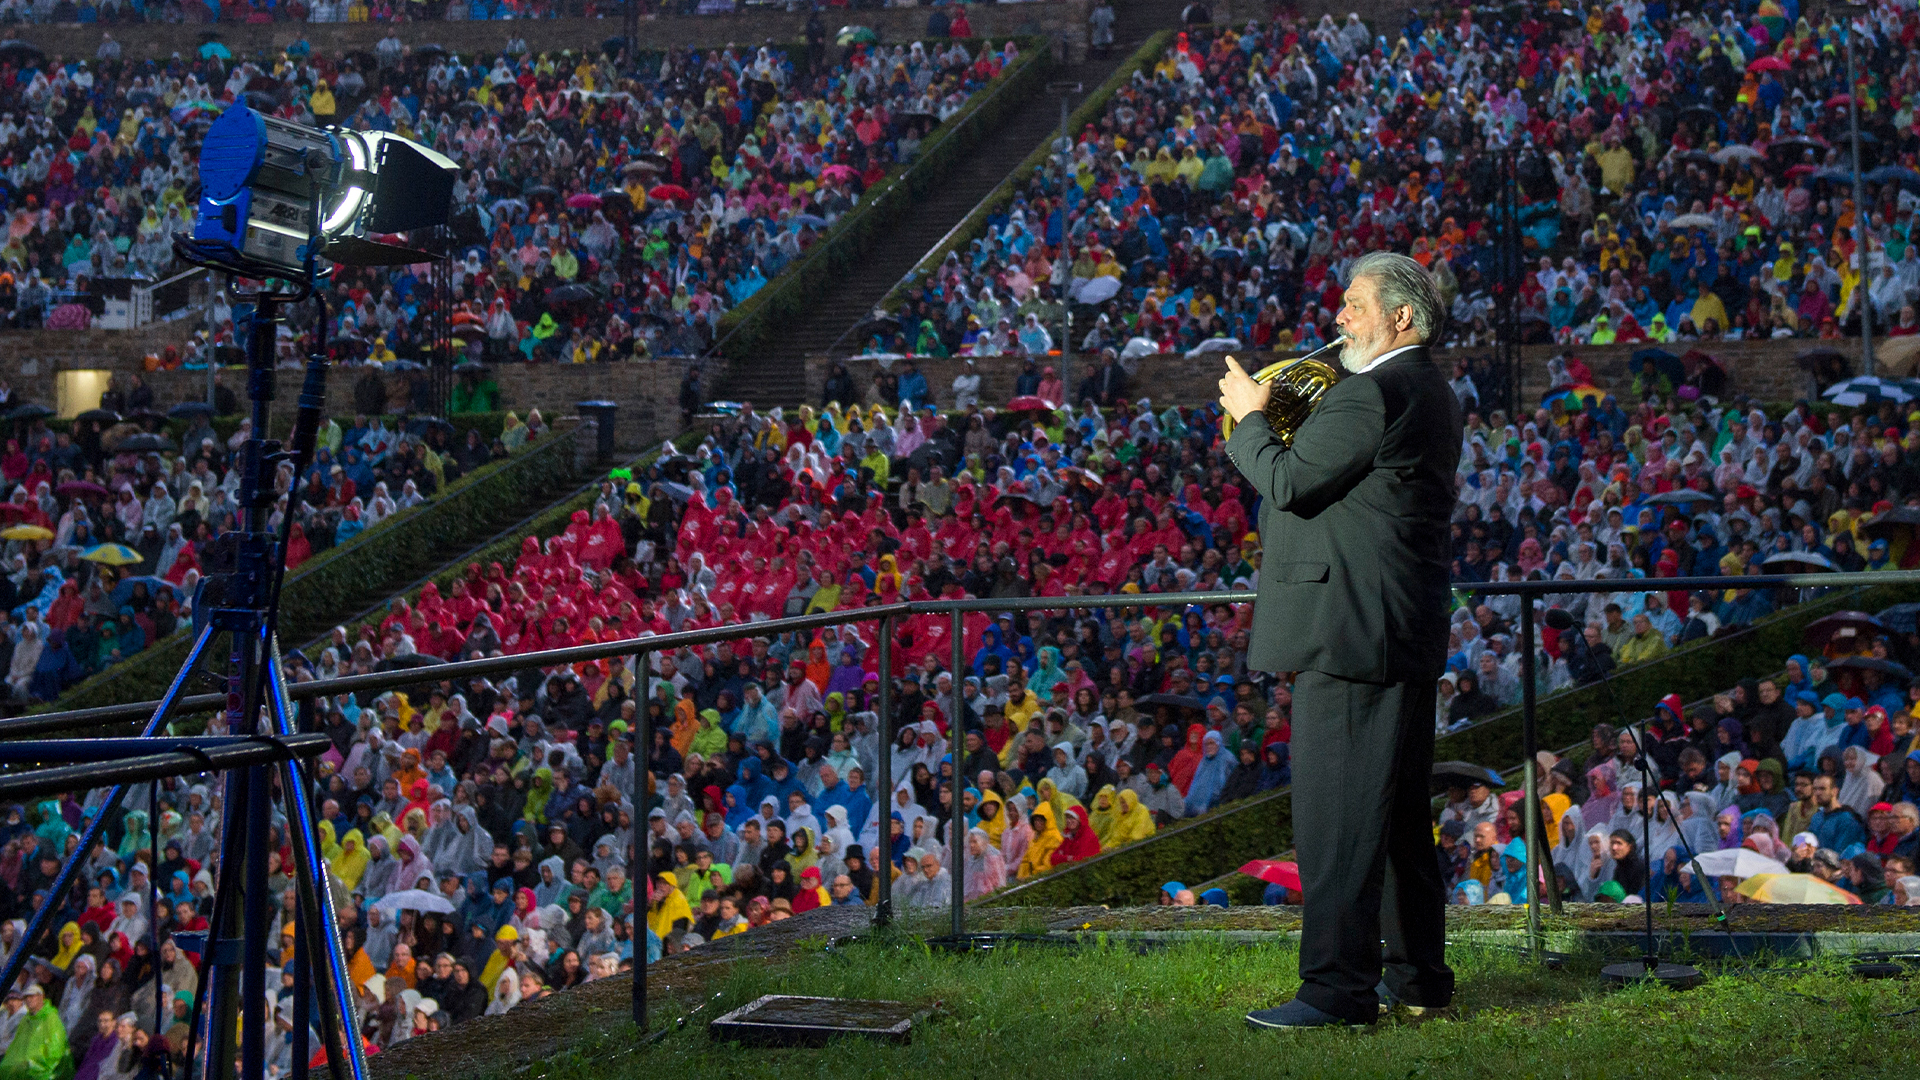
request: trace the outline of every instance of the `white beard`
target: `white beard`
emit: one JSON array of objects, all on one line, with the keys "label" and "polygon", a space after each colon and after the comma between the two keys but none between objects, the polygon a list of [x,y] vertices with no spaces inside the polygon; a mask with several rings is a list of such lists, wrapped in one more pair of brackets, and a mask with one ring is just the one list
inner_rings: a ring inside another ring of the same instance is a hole
[{"label": "white beard", "polygon": [[1376,340],[1363,343],[1358,339],[1342,333],[1345,342],[1339,354],[1339,363],[1350,373],[1356,373],[1362,370],[1385,351],[1385,345],[1389,339],[1383,335]]}]

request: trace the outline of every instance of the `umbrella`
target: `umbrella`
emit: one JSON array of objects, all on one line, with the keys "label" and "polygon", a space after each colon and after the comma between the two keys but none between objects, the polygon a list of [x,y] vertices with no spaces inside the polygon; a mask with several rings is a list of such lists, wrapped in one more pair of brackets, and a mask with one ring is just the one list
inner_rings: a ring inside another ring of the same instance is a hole
[{"label": "umbrella", "polygon": [[543,184],[525,188],[522,194],[529,200],[558,198],[558,191],[552,186]]},{"label": "umbrella", "polygon": [[594,302],[599,299],[590,287],[577,283],[569,283],[548,290],[546,298],[549,304],[559,306]]},{"label": "umbrella", "polygon": [[173,591],[174,587],[163,579],[153,576],[130,576],[117,582],[109,595],[110,600],[116,607],[128,603],[132,597],[133,590],[136,585],[145,584],[148,589],[149,596],[157,596],[163,590]]},{"label": "umbrella", "polygon": [[1826,144],[1819,140],[1804,136],[1788,136],[1771,140],[1767,145],[1766,151],[1767,157],[1797,162],[1809,151],[1817,153],[1826,150]]},{"label": "umbrella", "polygon": [[1203,711],[1205,707],[1203,702],[1196,696],[1165,693],[1155,693],[1137,699],[1137,704],[1144,705],[1159,706],[1163,705],[1171,707]]},{"label": "umbrella", "polygon": [[0,40],[0,60],[9,61],[24,66],[44,62],[45,54],[40,48],[28,42],[16,39]]},{"label": "umbrella", "polygon": [[375,670],[380,672],[440,665],[448,662],[441,658],[421,653],[416,653],[404,656],[391,656],[383,658],[375,666]]},{"label": "umbrella", "polygon": [[1668,229],[1713,228],[1715,224],[1712,216],[1702,213],[1691,213],[1678,215],[1667,222],[1664,227]]},{"label": "umbrella", "polygon": [[52,531],[41,526],[26,524],[17,524],[0,531],[0,539],[12,541],[33,541],[50,539],[55,535]]},{"label": "umbrella", "polygon": [[1758,58],[1750,63],[1747,70],[1753,72],[1782,72],[1791,70],[1791,64],[1781,56],[1773,55]]},{"label": "umbrella", "polygon": [[214,411],[212,406],[203,401],[187,401],[174,406],[167,412],[168,418],[179,419],[189,419],[196,416],[212,416]]},{"label": "umbrella", "polygon": [[143,557],[138,552],[123,544],[108,543],[99,545],[89,549],[80,556],[83,560],[114,566],[134,565],[143,561]]},{"label": "umbrella", "polygon": [[1051,411],[1055,406],[1041,398],[1033,395],[1025,395],[1012,398],[1005,407],[1007,412],[1036,411]]},{"label": "umbrella", "polygon": [[1869,181],[1882,184],[1893,183],[1908,187],[1920,186],[1920,172],[1900,166],[1888,164],[1876,167],[1865,173],[1864,178]]},{"label": "umbrella", "polygon": [[451,902],[438,893],[420,889],[405,889],[388,894],[375,902],[374,907],[388,914],[401,910],[410,910],[420,912],[451,913],[455,910]]},{"label": "umbrella", "polygon": [[1804,644],[1810,650],[1817,651],[1822,649],[1836,636],[1856,636],[1864,632],[1884,631],[1888,628],[1875,617],[1861,611],[1844,611],[1816,620],[1804,629]]},{"label": "umbrella", "polygon": [[111,494],[108,489],[101,485],[90,481],[76,480],[62,483],[55,489],[56,493],[63,497],[72,497],[107,496]]},{"label": "umbrella", "polygon": [[1475,784],[1484,784],[1494,788],[1505,787],[1505,781],[1496,770],[1483,766],[1462,761],[1442,761],[1434,764],[1431,771],[1432,784],[1436,793],[1455,786],[1469,787]]},{"label": "umbrella", "polygon": [[1861,531],[1868,541],[1885,539],[1891,542],[1900,537],[1908,535],[1920,524],[1920,508],[1902,507],[1894,508],[1874,518],[1861,527]]},{"label": "umbrella", "polygon": [[630,175],[646,173],[656,173],[664,170],[666,166],[651,160],[642,158],[627,162],[622,168],[623,173]]},{"label": "umbrella", "polygon": [[496,176],[487,179],[484,184],[490,193],[504,197],[509,197],[519,195],[522,188],[518,182],[509,178]]},{"label": "umbrella", "polygon": [[1737,890],[1740,894],[1760,903],[1801,904],[1859,904],[1863,902],[1858,896],[1809,874],[1776,874],[1764,873],[1749,878],[1740,884]]},{"label": "umbrella", "polygon": [[821,176],[826,180],[841,182],[848,182],[857,177],[858,173],[851,166],[837,163],[825,166],[821,171]]},{"label": "umbrella", "polygon": [[1880,338],[1874,342],[1875,357],[1882,367],[1891,372],[1901,372],[1907,377],[1912,377],[1920,366],[1920,335],[1905,335],[1900,337]]},{"label": "umbrella", "polygon": [[28,402],[17,406],[7,411],[0,419],[11,421],[29,421],[54,415],[56,411],[41,404]]},{"label": "umbrella", "polygon": [[581,192],[570,196],[565,200],[568,208],[577,210],[590,209],[600,209],[603,200],[598,196],[590,193]]},{"label": "umbrella", "polygon": [[679,185],[671,184],[662,184],[654,187],[648,193],[651,198],[673,201],[689,201],[694,197],[687,189]]},{"label": "umbrella", "polygon": [[1563,400],[1576,409],[1584,407],[1584,399],[1590,396],[1598,400],[1603,400],[1610,392],[1590,384],[1580,384],[1549,392],[1542,400],[1542,406],[1548,406],[1559,400]]},{"label": "umbrella", "polygon": [[618,189],[610,189],[598,193],[597,198],[601,200],[601,205],[610,207],[616,205],[631,208],[632,202],[630,197],[625,191]]},{"label": "umbrella", "polygon": [[451,370],[456,373],[464,374],[469,373],[482,373],[486,371],[486,365],[478,361],[468,360],[453,365]]},{"label": "umbrella", "polygon": [[210,41],[200,46],[198,50],[199,55],[204,59],[212,58],[231,59],[233,54],[225,44],[217,41]]},{"label": "umbrella", "polygon": [[1892,629],[1906,633],[1914,632],[1920,625],[1920,603],[1905,603],[1894,605],[1879,612],[1876,617]]},{"label": "umbrella", "polygon": [[1097,488],[1104,487],[1104,481],[1097,473],[1079,466],[1064,466],[1055,471],[1060,475],[1076,478],[1089,486]]},{"label": "umbrella", "polygon": [[1700,872],[1713,877],[1732,876],[1744,879],[1763,874],[1783,875],[1789,873],[1787,867],[1777,860],[1750,849],[1739,848],[1699,853],[1696,858]]},{"label": "umbrella", "polygon": [[412,51],[415,56],[425,57],[444,56],[447,52],[444,46],[433,42],[413,47]]},{"label": "umbrella", "polygon": [[116,449],[120,451],[139,452],[166,452],[175,450],[176,446],[170,438],[154,433],[141,433],[130,436],[119,443]]},{"label": "umbrella", "polygon": [[1900,403],[1912,401],[1919,395],[1916,385],[1910,381],[1892,379],[1876,376],[1856,376],[1830,385],[1821,396],[1843,406],[1856,406],[1885,400]]},{"label": "umbrella", "polygon": [[836,44],[844,46],[860,43],[873,44],[878,42],[878,35],[872,29],[858,25],[848,25],[842,27],[836,36]]},{"label": "umbrella", "polygon": [[102,408],[97,408],[82,412],[75,417],[76,421],[96,422],[110,425],[120,422],[121,418],[119,414],[111,410]]},{"label": "umbrella", "polygon": [[1850,94],[1844,93],[1840,93],[1832,96],[1823,103],[1823,107],[1832,108],[1841,108],[1846,107],[1852,104],[1853,100]]},{"label": "umbrella", "polygon": [[1297,862],[1276,860],[1253,860],[1240,867],[1239,872],[1268,883],[1281,885],[1293,893],[1298,894],[1303,892],[1299,870]]},{"label": "umbrella", "polygon": [[1685,505],[1705,501],[1709,502],[1718,501],[1718,497],[1713,494],[1686,489],[1679,489],[1649,497],[1643,501],[1651,505]]},{"label": "umbrella", "polygon": [[1837,569],[1828,558],[1815,552],[1780,552],[1762,560],[1762,566],[1770,568],[1771,573],[1803,573],[1832,572]]},{"label": "umbrella", "polygon": [[1071,298],[1080,304],[1093,305],[1103,303],[1117,294],[1122,284],[1119,278],[1108,276],[1100,276],[1076,283],[1070,291]]},{"label": "umbrella", "polygon": [[1745,144],[1733,144],[1722,148],[1711,155],[1715,162],[1723,165],[1732,163],[1749,161],[1763,156],[1760,152]]},{"label": "umbrella", "polygon": [[1912,672],[1905,666],[1896,662],[1869,656],[1852,656],[1833,661],[1825,666],[1831,669],[1874,671],[1898,680],[1903,684],[1912,679]]}]

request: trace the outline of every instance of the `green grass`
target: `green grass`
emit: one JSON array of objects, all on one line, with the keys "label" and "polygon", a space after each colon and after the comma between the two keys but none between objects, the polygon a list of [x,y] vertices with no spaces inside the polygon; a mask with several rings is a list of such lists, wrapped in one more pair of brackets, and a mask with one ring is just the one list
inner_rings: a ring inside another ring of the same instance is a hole
[{"label": "green grass", "polygon": [[[1286,1000],[1297,985],[1293,948],[1195,942],[1141,954],[1119,947],[1071,949],[1033,945],[968,956],[944,955],[899,935],[825,951],[795,952],[785,962],[739,963],[701,993],[707,1000],[690,1022],[648,1049],[633,1050],[632,1025],[611,1029],[602,1043],[539,1063],[520,1075],[558,1080],[677,1077],[1055,1078],[1319,1077],[1411,1078],[1654,1077],[1880,1075],[1897,1047],[1920,1039],[1914,980],[1861,981],[1839,962],[1725,970],[1699,989],[1680,993],[1653,986],[1612,989],[1600,979],[1596,957],[1576,957],[1561,971],[1544,970],[1513,950],[1456,946],[1449,953],[1459,978],[1454,1019],[1418,1024],[1391,1021],[1366,1030],[1284,1034],[1247,1031],[1242,1014]],[[908,1047],[845,1038],[826,1049],[760,1050],[710,1040],[705,1022],[767,992],[903,1000],[931,1010]],[[700,997],[655,1006],[654,1025],[670,1028]]]}]

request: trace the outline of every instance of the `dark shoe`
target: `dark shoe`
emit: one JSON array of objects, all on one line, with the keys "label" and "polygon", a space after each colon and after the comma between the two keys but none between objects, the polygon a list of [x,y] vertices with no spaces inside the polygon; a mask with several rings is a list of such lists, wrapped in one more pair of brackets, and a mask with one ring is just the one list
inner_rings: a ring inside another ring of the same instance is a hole
[{"label": "dark shoe", "polygon": [[1420,1021],[1431,1019],[1443,1019],[1451,1016],[1450,1007],[1417,1006],[1401,1002],[1383,981],[1375,987],[1378,1000],[1378,1014],[1381,1019],[1397,1014],[1409,1020]]},{"label": "dark shoe", "polygon": [[1342,1028],[1354,1026],[1344,1019],[1324,1012],[1304,1001],[1296,998],[1277,1008],[1250,1012],[1245,1019],[1251,1028],[1269,1030],[1301,1030],[1326,1027]]}]

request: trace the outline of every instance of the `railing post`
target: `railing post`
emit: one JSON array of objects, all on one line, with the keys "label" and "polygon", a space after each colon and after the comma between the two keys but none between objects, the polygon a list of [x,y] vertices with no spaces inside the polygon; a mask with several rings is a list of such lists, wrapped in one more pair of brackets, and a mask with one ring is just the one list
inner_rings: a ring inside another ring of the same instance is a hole
[{"label": "railing post", "polygon": [[1536,688],[1535,621],[1532,596],[1521,596],[1521,601],[1523,781],[1523,816],[1526,848],[1527,918],[1528,948],[1534,960],[1544,958],[1539,914],[1541,826],[1536,784]]},{"label": "railing post", "polygon": [[951,925],[953,938],[958,941],[965,933],[965,840],[961,777],[964,766],[965,705],[962,674],[964,667],[964,612],[957,605],[951,612],[951,657],[952,713],[949,726],[950,742],[949,754],[952,760],[951,795],[949,826],[951,842],[948,854],[949,870],[952,887],[951,902],[952,910]]},{"label": "railing post", "polygon": [[878,808],[877,832],[873,851],[867,853],[869,866],[875,870],[876,899],[873,921],[874,926],[888,926],[893,917],[892,871],[890,833],[893,782],[891,760],[893,740],[891,678],[893,622],[891,615],[881,618],[878,627],[878,696],[876,706],[878,712],[875,801]]},{"label": "railing post", "polygon": [[650,830],[647,825],[647,791],[650,772],[650,708],[652,700],[651,653],[641,652],[635,655],[636,670],[635,689],[639,704],[634,732],[634,775],[631,799],[634,819],[633,844],[634,871],[629,876],[635,883],[635,914],[632,934],[633,964],[631,1007],[633,1020],[644,1037],[648,1030],[647,976],[650,897],[652,882],[650,867]]}]

